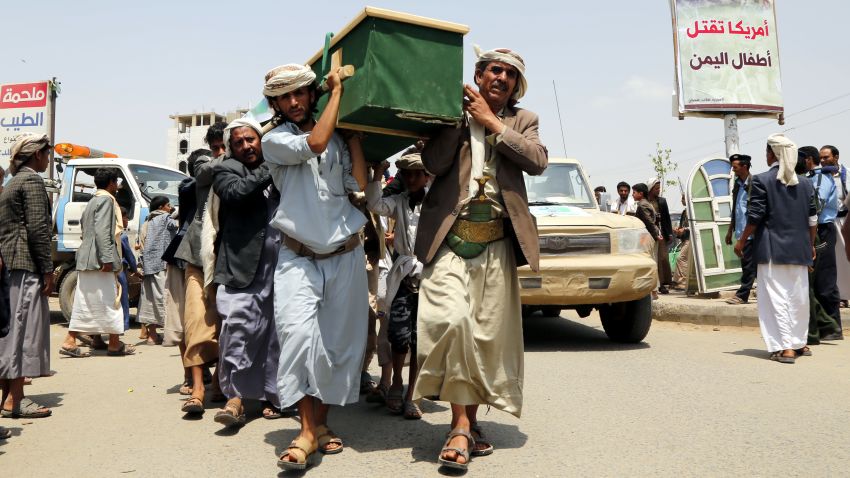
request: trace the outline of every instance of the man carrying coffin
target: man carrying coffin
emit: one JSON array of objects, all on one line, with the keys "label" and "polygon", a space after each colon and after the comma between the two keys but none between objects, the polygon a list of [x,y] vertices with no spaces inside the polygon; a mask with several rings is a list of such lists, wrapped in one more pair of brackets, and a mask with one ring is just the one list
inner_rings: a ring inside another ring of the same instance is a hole
[{"label": "man carrying coffin", "polygon": [[282,405],[287,407],[297,403],[301,421],[301,432],[279,459],[278,465],[286,469],[305,469],[309,455],[318,450],[326,454],[343,452],[343,442],[327,426],[330,405],[341,406],[358,401],[361,369],[367,335],[368,294],[364,252],[360,232],[367,218],[349,202],[348,194],[364,190],[367,172],[359,138],[354,136],[343,137],[335,128],[343,86],[336,70],[328,76],[329,98],[325,110],[317,120],[313,114],[318,96],[314,72],[304,65],[287,64],[267,72],[264,93],[273,109],[286,120],[263,137],[262,143],[273,180],[281,195],[281,201],[270,224],[283,233],[275,275],[275,319],[281,347],[278,389]]},{"label": "man carrying coffin", "polygon": [[494,451],[477,422],[478,405],[489,405],[519,417],[522,408],[523,346],[517,267],[526,264],[538,271],[539,247],[535,222],[529,211],[523,174],[540,175],[548,165],[547,150],[538,137],[538,116],[514,106],[527,90],[524,60],[508,48],[482,52],[476,47],[477,59],[474,76],[477,88],[464,85],[464,121],[457,127],[445,129],[426,144],[422,157],[425,168],[436,177],[423,203],[415,247],[416,257],[425,265],[420,288],[418,322],[418,363],[421,367],[413,398],[429,397],[452,403],[451,432],[437,460],[444,467],[466,469],[471,456],[486,455]]}]

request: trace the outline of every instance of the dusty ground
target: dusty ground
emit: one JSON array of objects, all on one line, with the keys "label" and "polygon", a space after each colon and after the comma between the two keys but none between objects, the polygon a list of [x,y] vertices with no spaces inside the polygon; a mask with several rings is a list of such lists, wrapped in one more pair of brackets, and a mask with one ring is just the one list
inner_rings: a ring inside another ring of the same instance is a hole
[{"label": "dusty ground", "polygon": [[[845,474],[850,453],[850,415],[846,398],[850,390],[850,342],[816,346],[812,358],[802,358],[792,367],[768,361],[757,329],[709,327],[656,321],[645,344],[626,346],[609,343],[595,315],[583,320],[567,312],[560,318],[533,317],[526,322],[525,406],[522,420],[494,410],[481,418],[497,449],[494,455],[473,459],[468,476],[645,476],[792,475],[823,476]],[[100,355],[85,359],[60,359],[55,352],[66,329],[58,322],[51,327],[54,377],[38,379],[26,389],[32,399],[54,408],[53,417],[34,420],[0,419],[0,424],[13,430],[15,436],[0,445],[0,468],[5,476],[186,476],[276,476],[276,455],[298,433],[295,419],[265,420],[256,416],[238,433],[224,432],[212,419],[213,407],[199,420],[186,420],[179,411],[181,370],[176,348],[140,346],[138,356],[115,358]],[[325,458],[306,474],[318,476],[439,476],[435,461],[450,416],[443,403],[425,403],[426,418],[413,423],[388,414],[379,406],[363,403],[332,411],[332,426],[346,442],[345,452]]]}]

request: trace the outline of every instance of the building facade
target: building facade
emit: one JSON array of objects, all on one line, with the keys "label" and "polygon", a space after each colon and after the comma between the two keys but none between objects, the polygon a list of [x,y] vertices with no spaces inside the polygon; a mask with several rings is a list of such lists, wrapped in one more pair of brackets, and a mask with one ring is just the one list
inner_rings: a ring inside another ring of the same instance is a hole
[{"label": "building facade", "polygon": [[187,160],[192,151],[201,148],[209,148],[205,141],[205,136],[209,127],[216,122],[229,122],[244,115],[247,110],[237,110],[223,114],[212,112],[180,114],[168,116],[174,123],[167,133],[167,165],[187,173]]}]

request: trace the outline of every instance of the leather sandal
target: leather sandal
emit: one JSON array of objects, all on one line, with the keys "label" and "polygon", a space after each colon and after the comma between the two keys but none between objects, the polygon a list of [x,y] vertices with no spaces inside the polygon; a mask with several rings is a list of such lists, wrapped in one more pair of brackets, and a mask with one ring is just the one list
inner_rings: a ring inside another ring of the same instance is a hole
[{"label": "leather sandal", "polygon": [[203,403],[202,400],[196,397],[191,397],[185,401],[181,408],[181,412],[188,414],[202,414],[204,411]]},{"label": "leather sandal", "polygon": [[188,380],[185,380],[181,385],[178,391],[179,394],[182,395],[187,396],[192,394],[193,388],[192,382]]},{"label": "leather sandal", "polygon": [[470,426],[470,430],[475,440],[475,445],[472,447],[471,456],[477,457],[491,455],[494,451],[494,446],[485,436],[483,430],[479,424],[475,423]]},{"label": "leather sandal", "polygon": [[[438,463],[442,466],[448,468],[460,470],[467,470],[470,459],[470,449],[474,448],[475,441],[471,434],[466,429],[460,428],[456,428],[450,432],[438,457]],[[468,442],[468,448],[464,449],[451,447],[449,445],[452,439],[458,436],[462,436],[466,438]],[[465,463],[459,463],[455,461],[444,459],[443,456],[447,451],[453,451],[465,459]]]},{"label": "leather sandal", "polygon": [[7,418],[21,418],[25,419],[44,418],[52,415],[52,411],[40,405],[28,398],[23,397],[17,407],[12,410],[1,409],[0,416]]},{"label": "leather sandal", "polygon": [[135,346],[128,344],[122,342],[117,350],[107,350],[107,356],[123,356],[134,355],[136,351]]},{"label": "leather sandal", "polygon": [[789,364],[794,364],[796,359],[796,354],[793,356],[785,356],[782,351],[772,352],[769,358],[773,361],[776,361],[780,363]]},{"label": "leather sandal", "polygon": [[[309,463],[311,457],[318,447],[318,442],[310,442],[305,438],[300,436],[293,440],[285,452],[278,459],[278,466],[286,470],[305,470]],[[297,461],[292,461],[285,459],[291,456],[295,457]],[[298,456],[293,452],[300,452],[304,457]]]},{"label": "leather sandal", "polygon": [[[321,425],[316,428],[316,432],[318,444],[318,449],[321,453],[329,455],[341,453],[344,447],[342,440],[334,434],[334,432],[325,425]],[[338,445],[334,448],[329,448],[328,445]]]},{"label": "leather sandal", "polygon": [[223,425],[226,427],[235,427],[244,425],[246,422],[246,418],[244,412],[244,407],[240,406],[238,407],[229,401],[224,407],[224,408],[216,413],[214,417],[214,421]]}]

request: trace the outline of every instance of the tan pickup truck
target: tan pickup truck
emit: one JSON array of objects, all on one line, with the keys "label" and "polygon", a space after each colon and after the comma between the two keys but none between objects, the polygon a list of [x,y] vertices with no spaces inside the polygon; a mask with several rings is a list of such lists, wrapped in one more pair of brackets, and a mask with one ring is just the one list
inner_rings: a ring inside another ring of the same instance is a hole
[{"label": "tan pickup truck", "polygon": [[542,176],[525,176],[530,209],[537,221],[541,253],[539,274],[526,266],[518,269],[524,316],[529,317],[537,310],[548,316],[558,315],[562,309],[575,309],[581,318],[589,316],[593,309],[598,309],[604,329],[610,339],[620,342],[640,342],[646,337],[651,324],[652,292],[657,282],[657,269],[652,250],[654,241],[637,218],[600,211],[580,163],[574,159],[550,158],[548,167]]}]

